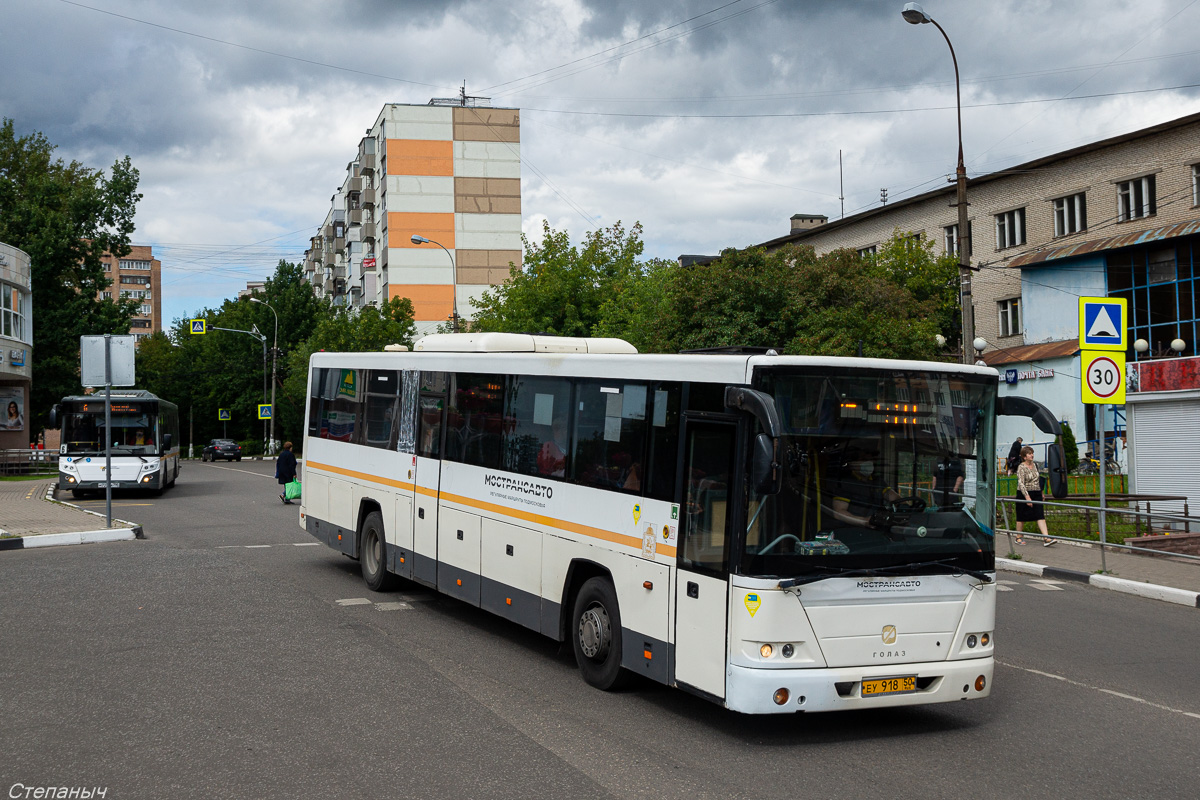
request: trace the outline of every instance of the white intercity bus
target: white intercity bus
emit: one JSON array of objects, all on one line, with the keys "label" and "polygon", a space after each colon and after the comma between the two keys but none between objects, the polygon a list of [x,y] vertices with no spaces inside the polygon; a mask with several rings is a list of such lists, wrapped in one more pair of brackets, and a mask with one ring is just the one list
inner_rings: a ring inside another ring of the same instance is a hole
[{"label": "white intercity bus", "polygon": [[992,688],[995,605],[995,425],[997,412],[1033,416],[1040,426],[1057,427],[1043,407],[1021,399],[1002,412],[995,369],[944,363],[778,355],[773,351],[644,355],[622,340],[499,334],[437,334],[418,340],[412,352],[314,354],[311,358],[301,526],[319,540],[360,562],[365,582],[374,591],[391,587],[397,577],[414,581],[572,645],[583,679],[606,690],[635,674],[686,690],[742,713],[782,713],[923,704],[987,697]]},{"label": "white intercity bus", "polygon": [[159,492],[175,483],[179,472],[179,418],[177,406],[146,390],[116,390],[111,394],[110,431],[105,429],[105,399],[103,393],[66,397],[51,410],[50,427],[62,429],[59,462],[59,489],[70,489],[76,498],[94,491],[104,492],[106,485],[105,460],[106,442],[111,442],[111,477],[113,489],[135,489]]}]

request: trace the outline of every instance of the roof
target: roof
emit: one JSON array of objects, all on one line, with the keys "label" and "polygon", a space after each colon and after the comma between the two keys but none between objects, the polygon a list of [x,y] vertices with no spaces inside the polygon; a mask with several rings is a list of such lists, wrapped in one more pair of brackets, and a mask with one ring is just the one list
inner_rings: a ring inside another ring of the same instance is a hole
[{"label": "roof", "polygon": [[1200,219],[1152,229],[1126,233],[1120,235],[1025,253],[1007,263],[1007,267],[1025,267],[1049,261],[1072,257],[1129,246],[1178,237],[1200,232]]},{"label": "roof", "polygon": [[[1039,169],[1070,158],[1189,125],[1200,123],[1200,112],[1163,123],[1084,145],[1010,167],[1006,169],[969,179],[967,183],[968,188],[1013,175]],[[895,209],[919,203],[944,195],[952,195],[957,191],[953,180],[948,186],[894,202],[818,226],[793,232],[754,246],[769,248],[780,247],[788,243],[801,242],[806,239],[841,227],[855,224]]]},{"label": "roof", "polygon": [[995,367],[1008,364],[1024,363],[1053,358],[1073,356],[1080,351],[1078,339],[1029,345],[1011,348],[999,349],[984,353],[982,358],[988,366]]}]

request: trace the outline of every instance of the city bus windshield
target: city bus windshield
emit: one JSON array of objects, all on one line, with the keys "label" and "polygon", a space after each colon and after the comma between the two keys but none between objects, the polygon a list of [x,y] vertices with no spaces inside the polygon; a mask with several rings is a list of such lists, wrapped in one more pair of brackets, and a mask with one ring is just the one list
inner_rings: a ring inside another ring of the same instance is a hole
[{"label": "city bus windshield", "polygon": [[[149,455],[157,453],[155,417],[148,408],[113,403],[111,417],[111,439],[113,453],[124,455]],[[105,419],[103,402],[86,404],[83,410],[68,411],[64,416],[62,441],[66,445],[68,453],[93,455],[103,453],[105,448]]]},{"label": "city bus windshield", "polygon": [[773,396],[783,424],[782,454],[784,480],[779,494],[749,496],[739,571],[748,575],[780,577],[835,575],[844,570],[879,570],[885,575],[911,564],[917,572],[994,569],[994,466],[992,462],[996,383],[988,378],[936,372],[794,368],[759,372],[754,385]]}]

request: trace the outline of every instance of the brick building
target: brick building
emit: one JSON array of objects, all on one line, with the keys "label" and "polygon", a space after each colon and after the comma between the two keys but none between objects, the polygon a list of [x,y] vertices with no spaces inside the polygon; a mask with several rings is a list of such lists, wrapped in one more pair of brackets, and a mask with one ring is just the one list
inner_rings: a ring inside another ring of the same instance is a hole
[{"label": "brick building", "polygon": [[[332,197],[330,210],[305,255],[305,272],[318,293],[348,305],[381,304],[396,296],[411,298],[419,332],[427,332],[446,322],[456,308],[461,318],[471,318],[474,300],[488,288],[507,280],[510,265],[522,263],[519,110],[485,106],[483,98],[462,97],[452,100],[431,100],[429,105],[387,104],[359,144],[358,156],[348,164],[345,180]],[[414,234],[430,240],[430,244],[413,244]]]},{"label": "brick building", "polygon": [[[1200,277],[1200,113],[1067,150],[968,181],[970,260],[978,268],[973,281],[973,310],[976,334],[989,342],[982,358],[999,369],[1006,383],[1001,392],[1034,397],[1071,425],[1080,441],[1098,438],[1094,412],[1079,399],[1078,297],[1124,297],[1130,310],[1126,328],[1132,376],[1139,361],[1170,356],[1195,357],[1200,321],[1196,290]],[[791,242],[812,245],[820,253],[848,247],[868,256],[897,229],[935,241],[942,252],[957,253],[958,234],[954,184],[832,222],[810,214],[793,216],[791,233],[761,245],[772,249]],[[1172,447],[1183,453],[1200,452],[1200,389],[1193,369],[1167,371],[1184,377],[1168,387],[1155,383],[1154,396],[1133,390],[1126,403],[1138,406],[1139,432],[1130,428],[1128,437],[1141,443],[1140,461],[1158,463]],[[1165,478],[1137,482],[1137,490],[1200,496],[1200,483],[1172,485]],[[1110,437],[1126,428],[1126,408],[1115,406],[1104,409],[1104,435]],[[1018,435],[1035,442],[1038,431],[1004,418],[999,435],[1002,444]],[[1148,352],[1138,352],[1131,346],[1139,338],[1148,344]],[[1170,343],[1182,341],[1182,353],[1170,349]]]},{"label": "brick building", "polygon": [[152,247],[134,245],[126,256],[117,259],[107,253],[102,258],[106,275],[113,284],[101,294],[105,297],[132,297],[142,300],[138,312],[132,320],[130,332],[140,340],[151,333],[162,330],[161,301],[161,262],[153,256]]}]

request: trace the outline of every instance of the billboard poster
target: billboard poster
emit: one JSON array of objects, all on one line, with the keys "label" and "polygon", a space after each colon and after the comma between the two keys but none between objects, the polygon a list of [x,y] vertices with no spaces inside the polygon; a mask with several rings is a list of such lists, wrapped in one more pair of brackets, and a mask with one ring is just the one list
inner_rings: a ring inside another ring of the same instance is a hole
[{"label": "billboard poster", "polygon": [[25,429],[24,414],[24,391],[18,387],[6,388],[0,386],[0,430],[9,431],[21,431]]}]

